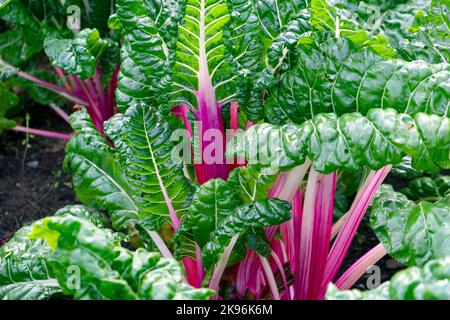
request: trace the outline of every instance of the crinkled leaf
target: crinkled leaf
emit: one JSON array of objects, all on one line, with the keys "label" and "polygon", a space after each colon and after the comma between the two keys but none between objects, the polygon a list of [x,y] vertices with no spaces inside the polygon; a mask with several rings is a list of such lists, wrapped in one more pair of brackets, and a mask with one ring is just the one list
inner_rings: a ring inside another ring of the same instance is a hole
[{"label": "crinkled leaf", "polygon": [[[288,202],[276,199],[264,199],[258,201],[246,204],[240,207],[222,221],[216,230],[210,235],[210,241],[204,247],[202,253],[202,261],[207,269],[211,268],[219,259],[223,251],[228,245],[232,238],[237,234],[242,235],[251,230],[280,224],[291,218],[290,211],[291,207]],[[231,258],[230,264],[242,259],[245,254],[245,250]]]},{"label": "crinkled leaf", "polygon": [[33,240],[27,237],[33,228],[30,225],[17,231],[13,238],[0,248],[0,299],[5,300],[38,300],[47,299],[61,291],[57,282],[49,272],[46,259],[50,254],[50,249],[45,240],[41,239]]},{"label": "crinkled leaf", "polygon": [[392,299],[399,300],[450,300],[450,256],[442,259],[430,261],[423,268],[413,267],[399,272],[392,278],[390,288],[390,295]]},{"label": "crinkled leaf", "polygon": [[389,292],[390,284],[389,282],[385,282],[376,288],[372,290],[362,291],[356,289],[350,290],[340,290],[335,287],[332,283],[329,284],[326,295],[326,300],[390,300]]},{"label": "crinkled leaf", "polygon": [[107,42],[101,39],[98,31],[94,29],[84,29],[72,39],[60,39],[51,37],[47,37],[44,42],[44,48],[47,55],[53,65],[60,68],[70,74],[74,74],[84,80],[94,75],[98,57],[107,46]]},{"label": "crinkled leaf", "polygon": [[138,300],[207,299],[213,292],[207,289],[195,289],[183,283],[181,269],[175,260],[164,259],[157,253],[149,252],[141,248],[133,252],[121,247],[117,241],[112,241],[105,230],[77,217],[70,216],[45,218],[42,222],[45,228],[59,234],[57,245],[54,252],[47,259],[65,294],[73,295],[74,299],[115,299]]},{"label": "crinkled leaf", "polygon": [[139,208],[139,214],[143,217],[141,222],[148,228],[152,230],[158,230],[163,223],[169,220],[169,211],[164,193],[166,193],[172,204],[175,211],[181,215],[188,209],[193,193],[193,187],[184,175],[182,163],[175,160],[172,153],[174,145],[171,139],[172,132],[169,124],[160,113],[147,106],[139,105],[128,108],[123,120],[123,136],[116,146],[118,154],[127,154],[124,165],[126,176],[132,188],[133,199]]},{"label": "crinkled leaf", "polygon": [[417,201],[421,200],[434,201],[438,201],[448,193],[450,189],[450,176],[439,176],[434,179],[430,177],[423,177],[415,179],[409,183],[409,185],[401,190],[399,191],[406,195],[410,199]]},{"label": "crinkled leaf", "polygon": [[300,125],[289,123],[279,127],[268,123],[255,125],[244,133],[236,135],[234,139],[228,146],[227,153],[229,157],[244,157],[252,164],[267,167],[279,168],[285,170],[302,164],[308,156],[312,160],[316,170],[325,173],[330,173],[339,169],[361,170],[365,165],[373,169],[378,169],[388,164],[398,164],[404,155],[411,155],[413,159],[413,167],[429,171],[435,171],[440,167],[449,169],[450,163],[449,151],[450,139],[450,118],[420,113],[413,116],[398,113],[392,109],[370,109],[366,116],[356,113],[348,113],[338,118],[335,114],[320,114]]},{"label": "crinkled leaf", "polygon": [[374,36],[365,30],[358,22],[354,20],[350,13],[346,10],[335,7],[329,4],[327,0],[311,0],[310,8],[312,25],[316,30],[323,31],[329,31],[333,33],[338,37],[343,37],[348,39],[358,47],[368,46],[372,50],[385,59],[394,58],[396,57],[396,52],[389,44],[388,40],[379,34]]},{"label": "crinkled leaf", "polygon": [[119,76],[118,89],[116,94],[118,107],[123,111],[138,101],[161,106],[167,105],[167,89],[164,89],[169,81],[169,67],[172,60],[178,30],[177,26],[183,15],[184,9],[184,2],[172,0],[166,1],[155,0],[151,1],[135,0],[116,0],[116,22],[120,23],[121,31],[124,37],[124,44],[122,50],[122,62]]},{"label": "crinkled leaf", "polygon": [[77,131],[67,145],[65,162],[72,175],[74,187],[78,199],[83,203],[94,208],[107,211],[111,217],[114,227],[118,229],[122,229],[128,227],[129,223],[133,221],[137,221],[141,219],[140,212],[132,197],[131,187],[127,181],[124,171],[121,165],[115,158],[113,152],[110,147],[91,122],[85,110],[72,114],[72,123],[73,129]]},{"label": "crinkled leaf", "polygon": [[371,225],[377,236],[383,244],[389,254],[396,259],[408,266],[423,265],[428,261],[450,255],[450,247],[449,243],[450,235],[450,195],[435,203],[423,201],[417,205],[402,194],[394,192],[390,186],[383,186],[375,198],[373,204],[373,208],[370,219]]},{"label": "crinkled leaf", "polygon": [[189,219],[194,238],[199,245],[202,246],[208,242],[210,233],[215,230],[220,223],[227,217],[232,214],[239,204],[239,202],[235,194],[235,190],[222,179],[212,179],[197,188],[189,210]]},{"label": "crinkled leaf", "polygon": [[287,1],[283,0],[275,1],[257,1],[227,0],[230,13],[230,21],[224,31],[227,54],[231,56],[233,62],[232,66],[233,74],[237,74],[237,87],[235,99],[245,111],[251,121],[261,120],[262,116],[263,99],[267,89],[275,82],[275,73],[285,63],[289,66],[290,62],[289,51],[294,48],[299,38],[306,32],[310,30],[309,21],[309,14],[305,12],[306,4],[304,0]]},{"label": "crinkled leaf", "polygon": [[252,166],[240,167],[232,171],[227,181],[227,185],[229,185],[238,196],[242,203],[259,200],[267,197],[267,192],[275,182],[278,175],[278,172],[272,172],[269,170],[260,170]]},{"label": "crinkled leaf", "polygon": [[301,123],[317,114],[325,112],[333,112],[339,115],[355,111],[365,114],[372,108],[392,108],[401,113],[414,114],[420,112],[448,116],[450,99],[450,66],[446,64],[431,64],[421,61],[406,62],[399,60],[384,60],[367,48],[356,48],[352,43],[345,39],[334,39],[330,38],[323,43],[302,46],[299,50],[297,67],[282,76],[279,83],[273,88],[273,92],[265,105],[265,115],[271,123],[281,124],[289,121],[297,123]]}]

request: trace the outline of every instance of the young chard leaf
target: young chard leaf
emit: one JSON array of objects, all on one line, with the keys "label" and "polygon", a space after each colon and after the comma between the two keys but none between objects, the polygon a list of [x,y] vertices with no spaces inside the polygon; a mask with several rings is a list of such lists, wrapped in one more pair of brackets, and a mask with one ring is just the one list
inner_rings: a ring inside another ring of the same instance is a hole
[{"label": "young chard leaf", "polygon": [[[46,218],[40,222],[41,236],[45,239],[47,234],[58,233],[58,240],[54,251],[47,259],[53,272],[65,294],[72,295],[76,299],[130,299],[134,300],[207,299],[213,292],[207,289],[195,289],[183,283],[181,270],[175,260],[162,258],[159,254],[149,252],[141,248],[133,252],[120,246],[119,242],[115,239],[104,229],[100,229],[88,221],[72,216]],[[71,281],[72,274],[66,271],[72,266],[77,266],[79,277],[75,286]]]},{"label": "young chard leaf", "polygon": [[97,63],[97,59],[107,46],[107,42],[101,39],[99,31],[92,29],[84,29],[72,39],[60,39],[52,37],[47,37],[44,42],[44,48],[47,55],[53,65],[60,68],[69,74],[76,74],[80,79],[84,80],[93,76],[94,74]]},{"label": "young chard leaf", "polygon": [[[290,219],[291,215],[290,212],[291,206],[288,202],[276,199],[263,199],[243,205],[222,221],[216,230],[211,233],[210,240],[203,248],[202,255],[202,261],[207,269],[211,268],[219,260],[220,256],[235,235],[244,235],[252,230],[280,224]],[[231,264],[242,258],[246,251],[241,250],[228,262]]]},{"label": "young chard leaf", "polygon": [[450,255],[450,248],[448,244],[450,233],[448,226],[450,222],[450,196],[447,196],[435,203],[423,201],[416,205],[415,203],[409,200],[402,194],[394,192],[391,186],[384,185],[374,200],[372,213],[370,219],[371,225],[377,235],[390,255],[401,262],[409,266],[419,265],[420,266],[433,259],[444,257]]}]

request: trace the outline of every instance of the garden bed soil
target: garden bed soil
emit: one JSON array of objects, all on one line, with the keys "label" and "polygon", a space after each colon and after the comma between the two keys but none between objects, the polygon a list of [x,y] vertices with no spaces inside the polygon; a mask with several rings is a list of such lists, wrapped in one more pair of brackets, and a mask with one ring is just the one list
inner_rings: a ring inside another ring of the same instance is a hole
[{"label": "garden bed soil", "polygon": [[[65,141],[37,136],[29,138],[28,149],[25,144],[26,134],[9,131],[0,135],[0,243],[7,241],[19,228],[36,220],[52,214],[64,205],[77,203],[75,196],[70,183],[70,177],[62,171],[63,165]],[[71,131],[69,125],[59,118],[49,108],[36,106],[31,113],[30,126],[34,128],[65,132]]]}]

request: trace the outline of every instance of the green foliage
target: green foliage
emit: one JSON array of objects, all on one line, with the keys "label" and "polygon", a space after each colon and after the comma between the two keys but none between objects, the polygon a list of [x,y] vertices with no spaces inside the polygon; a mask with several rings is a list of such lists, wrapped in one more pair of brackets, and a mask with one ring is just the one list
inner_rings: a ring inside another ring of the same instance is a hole
[{"label": "green foliage", "polygon": [[413,267],[407,269],[399,272],[394,276],[390,282],[386,282],[375,289],[366,291],[353,290],[341,291],[337,289],[334,285],[330,284],[328,288],[327,295],[327,300],[449,300],[450,284],[450,258],[446,257],[438,260],[433,260],[427,263],[423,268]]},{"label": "green foliage", "polygon": [[[139,249],[133,252],[120,246],[120,244],[107,229],[102,229],[87,221],[74,216],[66,216],[46,218],[35,225],[33,237],[43,238],[48,240],[53,238],[53,234],[57,233],[57,242],[54,250],[47,260],[64,294],[72,296],[76,299],[96,299],[154,300],[207,299],[213,292],[206,289],[195,289],[183,283],[180,267],[174,260],[164,259],[158,254]],[[72,266],[72,274],[68,271]]]},{"label": "green foliage", "polygon": [[388,185],[383,185],[373,202],[373,207],[370,219],[371,226],[389,254],[397,260],[409,266],[422,265],[433,259],[445,257],[450,255],[450,246],[448,246],[448,240],[450,236],[450,232],[448,226],[450,222],[450,196],[445,197],[435,203],[424,201],[416,204],[401,193],[397,193]]},{"label": "green foliage", "polygon": [[413,160],[413,168],[434,172],[439,168],[449,168],[450,162],[448,151],[450,140],[450,123],[449,118],[419,113],[413,116],[405,114],[398,114],[394,109],[370,109],[365,116],[359,113],[347,113],[338,118],[335,113],[318,114],[313,119],[300,124],[288,123],[282,126],[277,126],[266,123],[253,126],[244,133],[236,136],[234,140],[229,144],[227,152],[229,157],[245,157],[252,164],[267,167],[275,167],[285,170],[304,163],[307,157],[312,160],[315,168],[318,172],[329,173],[340,169],[351,170],[360,170],[366,166],[372,169],[378,169],[388,164],[398,164],[404,155],[410,155]]}]

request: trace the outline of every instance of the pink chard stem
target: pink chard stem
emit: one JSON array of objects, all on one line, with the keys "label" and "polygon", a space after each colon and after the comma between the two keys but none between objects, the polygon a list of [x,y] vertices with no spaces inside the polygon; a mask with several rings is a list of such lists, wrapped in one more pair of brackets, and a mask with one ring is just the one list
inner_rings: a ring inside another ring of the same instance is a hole
[{"label": "pink chard stem", "polygon": [[30,134],[42,136],[52,138],[66,140],[70,140],[71,138],[71,134],[67,134],[49,131],[37,129],[34,129],[21,126],[17,126],[12,129],[13,130],[19,132],[29,133]]},{"label": "pink chard stem", "polygon": [[324,295],[328,284],[333,280],[341,266],[363,217],[367,209],[380,186],[389,172],[392,166],[390,165],[384,167],[376,172],[372,172],[367,179],[363,187],[363,191],[361,196],[351,210],[330,251],[322,285],[321,295]]},{"label": "pink chard stem", "polygon": [[298,282],[295,287],[300,290],[295,292],[295,299],[310,300],[323,299],[320,295],[320,289],[322,281],[323,273],[325,269],[330,242],[334,202],[334,196],[336,184],[336,173],[328,175],[319,174],[312,168],[309,174],[305,198],[301,228],[300,245],[300,252],[295,252],[300,255],[298,268],[296,271],[295,277]]},{"label": "pink chard stem", "polygon": [[355,262],[349,269],[345,271],[343,275],[335,282],[336,287],[341,290],[348,290],[366,273],[368,269],[375,264],[385,256],[387,252],[383,245],[380,243]]}]

